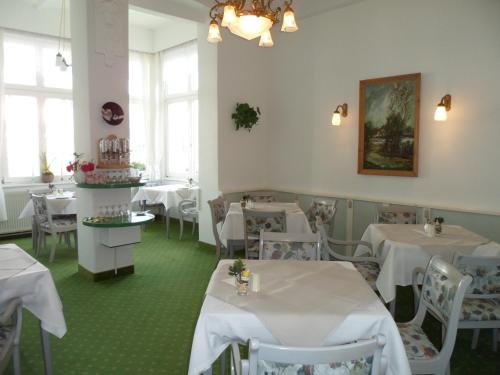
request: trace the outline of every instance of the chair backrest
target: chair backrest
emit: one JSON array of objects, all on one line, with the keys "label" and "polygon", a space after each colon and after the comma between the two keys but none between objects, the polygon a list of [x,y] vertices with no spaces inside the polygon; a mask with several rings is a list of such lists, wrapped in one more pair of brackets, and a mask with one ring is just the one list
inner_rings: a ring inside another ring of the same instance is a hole
[{"label": "chair backrest", "polygon": [[45,222],[49,222],[51,225],[51,216],[48,211],[46,197],[45,195],[37,194],[31,194],[32,204],[33,202],[34,213],[35,219],[38,224],[44,223]]},{"label": "chair backrest", "polygon": [[319,233],[313,234],[281,233],[265,232],[261,229],[259,247],[259,260],[297,260],[306,261],[310,260],[317,261],[321,260],[320,253],[320,237]]},{"label": "chair backrest", "polygon": [[179,202],[178,207],[179,212],[180,212],[183,214],[187,214],[190,212],[186,212],[187,207],[188,208],[192,208],[196,207],[196,200],[186,199],[184,199]]},{"label": "chair backrest", "polygon": [[221,195],[215,199],[208,201],[209,206],[211,211],[212,223],[213,234],[217,244],[220,244],[220,240],[219,233],[217,226],[220,223],[224,223],[226,216],[227,212],[226,207],[226,203],[223,197]]},{"label": "chair backrest", "polygon": [[471,276],[462,274],[452,265],[444,261],[438,256],[434,256],[429,262],[425,273],[419,303],[419,307],[413,322],[421,326],[426,315],[427,311],[441,322],[446,328],[446,333],[440,353],[441,359],[447,364],[453,351],[462,304],[466,291],[472,280]]},{"label": "chair backrest", "polygon": [[246,209],[243,209],[243,215],[244,237],[245,247],[248,253],[249,247],[249,239],[259,239],[261,229],[267,232],[286,232],[286,213],[284,210],[280,211],[262,211]]},{"label": "chair backrest", "polygon": [[349,257],[344,255],[337,252],[334,247],[329,245],[327,232],[323,224],[321,219],[318,218],[315,222],[315,225],[320,236],[322,257],[323,260],[329,260],[331,255],[334,260],[345,261],[349,261],[352,259]]},{"label": "chair backrest", "polygon": [[379,375],[384,372],[381,357],[382,350],[386,341],[384,336],[379,335],[371,339],[362,340],[352,343],[343,345],[316,347],[295,347],[281,346],[262,343],[256,339],[249,339],[249,360],[241,362],[243,367],[248,370],[248,375],[283,374],[327,374],[334,369],[339,369],[338,373],[353,373]]},{"label": "chair backrest", "polygon": [[500,299],[500,257],[487,257],[470,255],[466,255],[459,253],[455,253],[453,264],[461,273],[470,275],[472,277],[472,281],[466,292],[467,297],[484,298],[493,298]]},{"label": "chair backrest", "polygon": [[324,224],[331,224],[334,219],[336,211],[336,200],[331,200],[315,199],[305,213],[310,225],[313,232],[317,232],[316,222],[318,215]]},{"label": "chair backrest", "polygon": [[417,207],[401,206],[391,205],[389,206],[381,206],[377,207],[377,212],[376,223],[383,224],[417,224]]},{"label": "chair backrest", "polygon": [[247,194],[250,198],[252,200],[255,202],[265,202],[267,203],[276,201],[275,193],[273,192],[264,191],[261,191],[257,192],[252,192]]}]

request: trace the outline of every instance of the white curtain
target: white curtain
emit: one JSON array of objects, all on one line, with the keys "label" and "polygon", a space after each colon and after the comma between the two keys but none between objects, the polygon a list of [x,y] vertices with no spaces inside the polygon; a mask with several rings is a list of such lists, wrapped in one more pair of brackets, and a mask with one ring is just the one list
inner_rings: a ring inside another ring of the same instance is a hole
[{"label": "white curtain", "polygon": [[0,28],[0,221],[6,221],[7,217],[5,199],[2,186],[4,178],[6,175],[7,168],[6,163],[6,143],[5,145],[6,136],[4,116],[4,88],[3,65],[3,32]]}]

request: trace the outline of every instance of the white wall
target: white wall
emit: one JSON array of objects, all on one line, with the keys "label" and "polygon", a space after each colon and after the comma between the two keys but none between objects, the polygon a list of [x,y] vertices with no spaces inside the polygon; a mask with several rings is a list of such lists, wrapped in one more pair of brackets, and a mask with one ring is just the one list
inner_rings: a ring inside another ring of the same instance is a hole
[{"label": "white wall", "polygon": [[219,192],[218,140],[217,85],[218,78],[217,71],[217,47],[210,44],[205,40],[206,26],[204,23],[198,24],[199,42],[198,48],[199,60],[199,90],[198,94],[199,100],[199,178],[201,201],[199,232],[199,240],[206,243],[214,244],[212,229],[211,213],[207,201],[213,199],[218,196]]},{"label": "white wall", "polygon": [[[273,101],[269,95],[270,85],[270,50],[258,48],[258,40],[246,41],[229,33],[224,30],[223,41],[218,48],[218,72],[219,152],[219,186],[222,191],[242,191],[261,188],[267,186],[267,177],[268,163],[267,152],[269,133],[273,125],[270,121],[270,116]],[[250,132],[243,129],[236,131],[231,116],[237,102],[247,102],[254,107],[259,106],[262,114],[258,125]]]},{"label": "white wall", "polygon": [[128,33],[129,37],[129,48],[134,51],[152,53],[154,52],[153,39],[154,32],[152,30],[141,27],[129,25]]},{"label": "white wall", "polygon": [[[297,33],[275,35],[275,46],[272,51],[271,118],[272,125],[268,127],[268,181],[270,186],[277,189],[323,193],[335,196],[355,196],[375,199],[488,211],[500,212],[500,173],[498,168],[500,136],[498,91],[500,87],[500,2],[496,0],[422,0],[371,0],[303,20]],[[420,139],[420,169],[418,178],[390,177],[357,175],[359,80],[410,73],[422,72]],[[448,93],[452,95],[452,110],[446,123],[434,123],[433,117],[434,108],[442,96]],[[349,116],[339,128],[328,127],[335,106],[345,102],[349,103]],[[229,180],[222,168],[221,180]],[[250,47],[245,56],[254,56]],[[220,165],[231,163],[221,159]],[[231,154],[227,153],[221,158],[229,158]]]}]

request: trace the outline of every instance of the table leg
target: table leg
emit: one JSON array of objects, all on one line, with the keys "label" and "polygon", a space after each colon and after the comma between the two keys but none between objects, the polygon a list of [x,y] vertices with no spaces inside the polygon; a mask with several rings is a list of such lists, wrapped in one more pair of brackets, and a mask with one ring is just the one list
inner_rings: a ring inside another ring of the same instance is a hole
[{"label": "table leg", "polygon": [[389,303],[389,310],[393,318],[394,316],[395,318],[396,301],[396,297],[391,301]]},{"label": "table leg", "polygon": [[202,374],[205,375],[212,375],[212,368],[211,368],[207,370]]},{"label": "table leg", "polygon": [[44,365],[44,371],[45,375],[52,375],[52,363],[50,346],[49,333],[42,328],[41,321],[40,324],[40,333],[41,337],[42,349]]},{"label": "table leg", "polygon": [[227,349],[223,351],[220,356],[220,374],[222,375],[226,375],[226,353]]}]

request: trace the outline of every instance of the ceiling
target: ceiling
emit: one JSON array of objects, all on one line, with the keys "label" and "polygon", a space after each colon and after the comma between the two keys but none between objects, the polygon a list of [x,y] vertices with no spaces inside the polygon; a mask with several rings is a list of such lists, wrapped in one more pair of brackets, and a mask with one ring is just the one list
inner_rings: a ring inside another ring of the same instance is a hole
[{"label": "ceiling", "polygon": [[148,29],[153,30],[168,27],[174,27],[181,23],[185,24],[191,22],[191,21],[176,17],[157,13],[151,13],[146,11],[133,8],[129,8],[129,25]]},{"label": "ceiling", "polygon": [[[313,16],[335,9],[355,4],[365,0],[294,0],[292,6],[298,19],[301,19]],[[213,0],[189,0],[186,2],[193,2],[202,4],[208,7],[212,7],[216,2]],[[283,9],[284,0],[274,0],[273,4],[276,6],[281,6]],[[180,0],[170,0],[173,1],[182,1]]]}]

